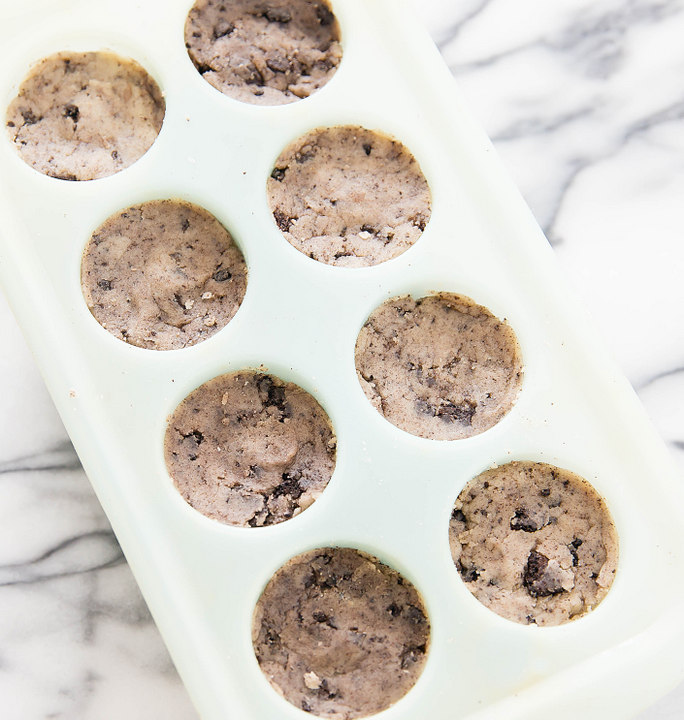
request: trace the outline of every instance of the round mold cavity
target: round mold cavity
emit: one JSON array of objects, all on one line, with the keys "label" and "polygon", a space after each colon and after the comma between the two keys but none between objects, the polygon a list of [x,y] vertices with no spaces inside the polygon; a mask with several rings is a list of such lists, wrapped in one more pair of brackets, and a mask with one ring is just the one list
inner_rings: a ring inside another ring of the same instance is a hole
[{"label": "round mold cavity", "polygon": [[276,224],[290,244],[307,256],[322,263],[344,267],[366,267],[380,264],[405,252],[420,238],[431,215],[431,196],[429,186],[415,158],[403,144],[387,135],[357,126],[339,126],[315,129],[291,143],[279,156],[267,182],[268,202]]},{"label": "round mold cavity", "polygon": [[327,547],[309,551],[294,557],[278,570],[266,586],[255,608],[252,632],[253,646],[259,665],[273,687],[293,705],[318,717],[331,717],[343,720],[368,716],[386,709],[398,701],[414,686],[424,667],[430,644],[430,624],[423,601],[414,586],[396,571],[372,556],[353,548]]},{"label": "round mold cavity", "polygon": [[449,527],[449,541],[453,561],[468,590],[483,604],[504,618],[523,624],[555,626],[570,622],[592,611],[607,595],[615,576],[618,559],[618,537],[613,521],[604,501],[585,479],[569,471],[545,463],[516,461],[483,472],[468,483],[454,505]]},{"label": "round mold cavity", "polygon": [[165,113],[165,102],[157,83],[137,61],[106,51],[92,52],[59,52],[43,59],[34,66],[21,84],[17,95],[9,105],[6,116],[6,128],[10,139],[25,162],[41,173],[61,180],[84,181],[110,176],[132,165],[151,147],[160,132]]},{"label": "round mold cavity", "polygon": [[288,104],[307,97],[325,85],[336,72],[342,56],[339,25],[327,0],[198,0],[188,14],[185,27],[185,44],[191,60],[204,79],[225,95],[246,103],[270,106]]},{"label": "round mold cavity", "polygon": [[82,291],[90,312],[101,325],[117,338],[138,347],[155,350],[172,350],[192,346],[214,335],[234,317],[245,295],[247,282],[247,269],[242,254],[229,233],[213,215],[201,207],[182,200],[169,199],[152,201],[129,207],[114,214],[93,232],[82,256],[81,275]]},{"label": "round mold cavity", "polygon": [[522,385],[523,367],[519,344],[510,326],[467,297],[446,291],[416,299],[407,295],[388,300],[373,311],[359,333],[354,351],[358,379],[367,398],[380,414],[397,427],[419,437],[437,440],[457,440],[477,435],[494,426],[512,409]]},{"label": "round mold cavity", "polygon": [[166,466],[176,488],[189,505],[209,518],[237,527],[257,527],[277,524],[296,516],[312,505],[325,489],[334,471],[336,458],[336,438],[329,418],[316,399],[300,387],[271,375],[250,370],[220,376],[206,382],[187,396],[169,418],[164,444]]}]

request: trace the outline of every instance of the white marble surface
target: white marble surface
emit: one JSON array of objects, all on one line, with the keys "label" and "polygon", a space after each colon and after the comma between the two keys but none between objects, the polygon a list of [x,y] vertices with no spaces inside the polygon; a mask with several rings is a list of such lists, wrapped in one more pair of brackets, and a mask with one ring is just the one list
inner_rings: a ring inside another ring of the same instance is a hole
[{"label": "white marble surface", "polygon": [[[684,468],[684,242],[684,0],[415,0],[419,15],[427,23],[476,115],[480,118],[557,251],[558,259],[583,302],[589,306],[606,340],[680,464]],[[197,717],[184,691],[4,300],[0,295],[0,716],[5,720],[66,719],[193,720]],[[684,717],[684,684],[639,717],[643,720],[671,720]]]}]

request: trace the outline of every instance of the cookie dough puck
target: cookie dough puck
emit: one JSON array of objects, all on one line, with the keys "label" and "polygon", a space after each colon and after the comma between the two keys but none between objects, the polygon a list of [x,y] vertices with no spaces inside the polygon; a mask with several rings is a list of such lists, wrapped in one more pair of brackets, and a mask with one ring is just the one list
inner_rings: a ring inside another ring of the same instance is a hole
[{"label": "cookie dough puck", "polygon": [[94,232],[84,251],[81,270],[82,289],[88,308],[100,324],[117,338],[139,347],[156,350],[174,350],[194,345],[210,337],[227,324],[238,310],[246,291],[247,269],[241,252],[226,229],[206,210],[182,200],[158,200],[130,207],[113,215]]},{"label": "cookie dough puck", "polygon": [[328,416],[315,399],[300,387],[267,374],[245,371],[218,377],[197,388],[178,407],[169,420],[165,441],[165,454],[167,467],[177,489],[188,504],[208,517],[230,525],[252,527],[276,524],[294,517],[310,506],[322,493],[333,474],[336,456],[336,440]]},{"label": "cookie dough puck", "polygon": [[343,126],[317,129],[300,138],[285,149],[276,162],[267,186],[269,204],[276,223],[288,241],[301,252],[320,262],[343,267],[365,267],[379,264],[402,254],[419,239],[431,215],[431,196],[427,182],[415,158],[403,144],[381,133],[354,126]]},{"label": "cookie dough puck", "polygon": [[552,626],[575,620],[595,608],[607,594],[615,576],[618,557],[618,541],[615,527],[604,502],[588,482],[574,473],[543,463],[513,462],[483,473],[470,482],[460,494],[455,504],[450,523],[449,536],[453,560],[466,586],[478,600],[501,616],[519,623]]},{"label": "cookie dough puck", "polygon": [[424,606],[416,589],[398,573],[371,556],[352,548],[322,548],[296,556],[275,573],[258,602],[253,620],[253,645],[260,667],[274,688],[289,702],[314,716],[342,720],[369,716],[387,708],[399,700],[412,688],[423,669],[429,646],[430,627]]},{"label": "cookie dough puck", "polygon": [[356,344],[356,369],[363,391],[376,409],[394,425],[417,436],[439,440],[453,440],[470,437],[491,428],[511,410],[521,388],[523,372],[521,353],[514,333],[508,324],[468,298],[450,293],[441,293],[416,300],[409,296],[398,297],[384,303],[372,313],[360,332]]},{"label": "cookie dough puck", "polygon": [[37,64],[22,83],[17,96],[10,104],[6,118],[6,127],[10,138],[25,162],[43,174],[66,180],[83,181],[109,176],[131,165],[149,149],[159,134],[165,114],[165,102],[157,84],[137,62],[108,52],[61,52],[46,58]]},{"label": "cookie dough puck", "polygon": [[190,10],[185,27],[185,42],[191,60],[204,79],[224,94],[243,102],[262,105],[282,105],[306,98],[327,83],[336,71],[342,56],[339,27],[328,0],[198,0]]}]

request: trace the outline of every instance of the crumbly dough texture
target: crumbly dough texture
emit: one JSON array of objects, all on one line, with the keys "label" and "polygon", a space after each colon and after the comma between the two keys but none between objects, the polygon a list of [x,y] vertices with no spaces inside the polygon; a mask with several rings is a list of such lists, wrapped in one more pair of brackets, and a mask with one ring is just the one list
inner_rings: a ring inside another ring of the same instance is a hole
[{"label": "crumbly dough texture", "polygon": [[192,61],[205,80],[226,95],[247,103],[266,105],[286,104],[307,97],[327,83],[338,67],[342,55],[339,27],[327,0],[198,0],[189,13],[185,28],[185,43]]},{"label": "crumbly dough texture", "polygon": [[165,441],[165,453],[167,468],[179,492],[191,506],[206,516],[227,524],[245,527],[272,525],[292,518],[310,506],[323,492],[333,473],[336,456],[336,440],[328,416],[313,397],[293,383],[286,383],[273,376],[251,371],[216,377],[191,393],[178,407],[169,420]]},{"label": "crumbly dough texture", "polygon": [[416,682],[423,668],[429,645],[430,628],[425,609],[417,590],[398,573],[369,555],[351,548],[321,548],[295,557],[279,570],[267,585],[256,607],[253,625],[253,644],[261,669],[274,687],[292,704],[316,716],[341,720],[368,716],[386,709],[406,694]]},{"label": "crumbly dough texture", "polygon": [[160,131],[165,113],[165,102],[158,86],[146,71],[136,62],[108,52],[91,52],[83,53],[61,52],[46,58],[36,65],[21,85],[17,96],[9,106],[6,119],[8,133],[24,161],[43,174],[66,180],[90,180],[111,175],[131,165],[150,148]]},{"label": "crumbly dough texture", "polygon": [[431,196],[427,182],[416,160],[403,144],[375,131],[353,126],[316,129],[297,140],[281,154],[267,183],[269,204],[277,225],[289,242],[301,252],[320,262],[343,267],[360,267],[376,265],[402,254],[419,239],[431,215]]},{"label": "crumbly dough texture", "polygon": [[359,334],[356,345],[356,370],[363,390],[375,408],[394,425],[417,436],[439,440],[453,440],[472,436],[491,428],[512,408],[521,386],[523,371],[519,347],[512,328],[466,297],[448,293],[440,293],[416,300],[407,295],[386,301],[372,313]]},{"label": "crumbly dough texture", "polygon": [[615,576],[618,557],[618,541],[615,527],[604,502],[588,482],[571,472],[543,463],[513,462],[482,473],[467,485],[454,505],[449,532],[451,551],[454,562],[467,587],[479,601],[503,617],[519,623],[550,626],[563,624],[582,616],[597,606],[607,593]]},{"label": "crumbly dough texture", "polygon": [[188,347],[207,339],[227,324],[238,310],[246,291],[247,271],[242,254],[227,231],[214,216],[198,206],[179,200],[158,200],[131,207],[115,214],[94,232],[84,252],[81,271],[82,290],[90,311],[102,326],[119,339],[139,347],[156,350],[170,350]]}]

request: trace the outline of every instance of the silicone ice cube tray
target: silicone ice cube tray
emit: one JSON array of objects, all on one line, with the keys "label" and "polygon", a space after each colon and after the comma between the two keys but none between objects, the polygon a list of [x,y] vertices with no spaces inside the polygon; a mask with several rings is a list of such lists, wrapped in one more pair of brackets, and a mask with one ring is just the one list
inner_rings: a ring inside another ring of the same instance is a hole
[{"label": "silicone ice cube tray", "polygon": [[[339,71],[323,89],[303,101],[279,107],[250,106],[225,97],[201,79],[187,55],[182,33],[191,0],[140,3],[135,0],[37,0],[21,3],[0,2],[0,96],[3,113],[32,64],[59,50],[110,50],[137,60],[158,82],[166,97],[166,116],[158,140],[138,162],[114,176],[89,182],[67,182],[40,175],[22,162],[4,133],[0,139],[0,278],[76,448],[194,702],[204,720],[233,717],[247,720],[306,717],[273,690],[258,667],[250,639],[252,614],[259,595],[274,571],[296,554],[318,546],[345,545],[369,552],[404,574],[423,595],[433,629],[426,668],[412,691],[382,715],[388,720],[431,719],[598,718],[630,718],[683,677],[684,493],[669,457],[631,389],[606,354],[587,316],[573,304],[548,244],[515,188],[502,171],[487,138],[470,118],[435,47],[400,0],[334,0],[332,5],[341,26],[344,55]],[[595,612],[555,629],[514,624],[487,610],[464,587],[448,551],[448,522],[454,500],[465,484],[484,469],[515,459],[549,462],[584,476],[607,501],[620,538],[619,570],[611,591]],[[311,392],[328,412],[338,438],[337,468],[328,487],[312,508],[291,520],[271,527],[241,529],[212,522],[189,507],[176,492],[164,465],[163,441],[167,417],[190,391],[216,375],[245,368],[262,368]],[[249,270],[247,295],[235,318],[211,339],[182,351],[156,352],[125,345],[101,328],[89,313],[80,290],[80,257],[91,232],[114,211],[146,200],[178,197],[208,208],[230,231],[243,251]],[[409,293],[418,297],[437,290],[465,294],[510,323],[520,341],[525,367],[524,387],[514,408],[498,425],[480,435],[453,443],[409,436],[383,419],[366,400],[355,374],[354,347],[359,330],[370,313],[387,298]],[[393,134],[415,154],[432,188],[432,217],[421,239],[403,255],[371,269],[340,269],[312,261],[285,242],[268,208],[265,187],[275,159],[288,143],[315,127],[355,124]]]}]

